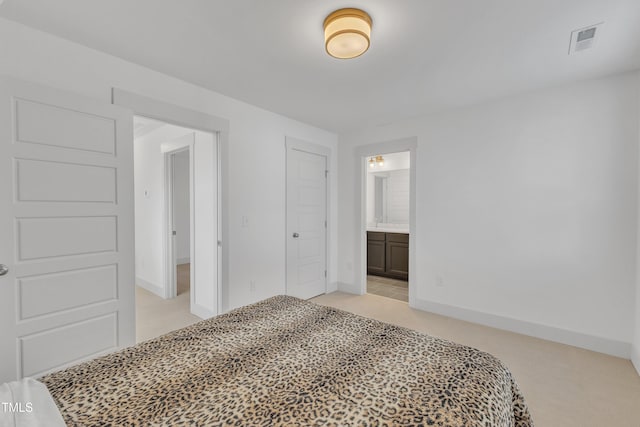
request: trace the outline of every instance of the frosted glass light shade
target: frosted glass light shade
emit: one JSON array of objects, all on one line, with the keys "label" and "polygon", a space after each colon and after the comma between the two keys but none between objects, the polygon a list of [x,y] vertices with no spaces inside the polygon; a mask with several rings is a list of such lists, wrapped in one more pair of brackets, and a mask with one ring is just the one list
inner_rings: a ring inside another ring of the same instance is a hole
[{"label": "frosted glass light shade", "polygon": [[360,9],[348,8],[333,11],[324,21],[325,41],[325,47],[328,54],[336,58],[343,59],[347,59],[354,58],[361,55],[368,50],[370,43],[370,38],[372,21],[369,15]]}]

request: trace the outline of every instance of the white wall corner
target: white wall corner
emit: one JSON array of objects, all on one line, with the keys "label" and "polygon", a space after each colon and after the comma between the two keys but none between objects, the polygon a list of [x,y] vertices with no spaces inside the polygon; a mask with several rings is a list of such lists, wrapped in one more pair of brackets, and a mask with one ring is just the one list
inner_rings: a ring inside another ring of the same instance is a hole
[{"label": "white wall corner", "polygon": [[337,291],[338,291],[339,287],[338,282],[332,282],[327,284],[326,291],[327,294],[330,293]]},{"label": "white wall corner", "polygon": [[357,295],[361,295],[362,293],[359,285],[353,284],[349,284],[341,282],[338,282],[337,285],[339,291],[343,292]]},{"label": "white wall corner", "polygon": [[[546,340],[577,347],[610,355],[627,359],[631,357],[632,348],[630,343],[610,339],[582,333],[554,327],[473,310],[415,298],[415,308],[437,314],[486,326],[509,331]],[[638,369],[640,363],[635,362]]]},{"label": "white wall corner", "polygon": [[632,352],[631,357],[632,364],[633,364],[639,376],[640,374],[640,343],[636,343],[636,345],[632,347],[631,352]]},{"label": "white wall corner", "polygon": [[164,293],[164,288],[163,286],[159,286],[143,279],[139,277],[136,277],[135,281],[137,286],[139,286],[144,289],[164,299],[165,298]]}]

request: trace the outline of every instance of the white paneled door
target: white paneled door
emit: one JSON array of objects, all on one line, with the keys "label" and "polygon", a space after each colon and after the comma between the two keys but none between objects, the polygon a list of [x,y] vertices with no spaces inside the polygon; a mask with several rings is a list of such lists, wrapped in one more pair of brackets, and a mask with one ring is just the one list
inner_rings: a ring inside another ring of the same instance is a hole
[{"label": "white paneled door", "polygon": [[1,77],[0,82],[0,265],[0,383],[28,376],[34,377],[127,345],[135,343],[133,221],[133,180],[132,113],[119,107],[53,89]]},{"label": "white paneled door", "polygon": [[286,291],[288,295],[306,299],[325,293],[327,280],[327,155],[307,150],[304,143],[287,138],[287,258]]}]

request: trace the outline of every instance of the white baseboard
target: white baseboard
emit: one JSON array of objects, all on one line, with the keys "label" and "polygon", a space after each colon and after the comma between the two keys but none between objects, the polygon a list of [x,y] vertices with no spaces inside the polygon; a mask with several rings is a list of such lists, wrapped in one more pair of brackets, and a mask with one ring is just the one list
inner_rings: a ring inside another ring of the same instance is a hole
[{"label": "white baseboard", "polygon": [[195,303],[191,310],[192,314],[193,314],[203,319],[208,319],[215,316],[214,312],[200,305],[196,304]]},{"label": "white baseboard", "polygon": [[137,286],[139,286],[156,295],[162,298],[165,298],[164,291],[164,287],[156,285],[143,279],[139,277],[136,277],[135,281]]},{"label": "white baseboard", "polygon": [[176,261],[176,262],[178,265],[182,264],[186,264],[190,263],[190,257],[185,257],[183,258],[178,258]]},{"label": "white baseboard", "polygon": [[421,310],[491,327],[569,345],[615,356],[629,359],[631,355],[631,347],[630,343],[610,339],[554,327],[468,309],[425,300],[416,299],[413,307]]},{"label": "white baseboard", "polygon": [[360,295],[362,294],[360,287],[354,284],[349,284],[341,282],[338,282],[337,285],[338,290],[342,292]]},{"label": "white baseboard", "polygon": [[632,347],[631,352],[632,352],[631,357],[632,364],[633,364],[638,374],[640,375],[640,343],[636,344],[638,345]]}]

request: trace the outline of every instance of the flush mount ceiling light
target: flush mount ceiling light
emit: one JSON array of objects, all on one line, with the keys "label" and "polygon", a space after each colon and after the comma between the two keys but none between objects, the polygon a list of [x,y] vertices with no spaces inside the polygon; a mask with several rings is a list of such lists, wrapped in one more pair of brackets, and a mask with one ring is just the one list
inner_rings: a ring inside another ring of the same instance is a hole
[{"label": "flush mount ceiling light", "polygon": [[368,50],[370,43],[370,36],[372,24],[371,17],[365,12],[359,9],[351,8],[343,8],[335,11],[328,15],[324,22],[325,40],[325,47],[328,54],[336,58],[343,59],[348,59],[358,57]]}]

